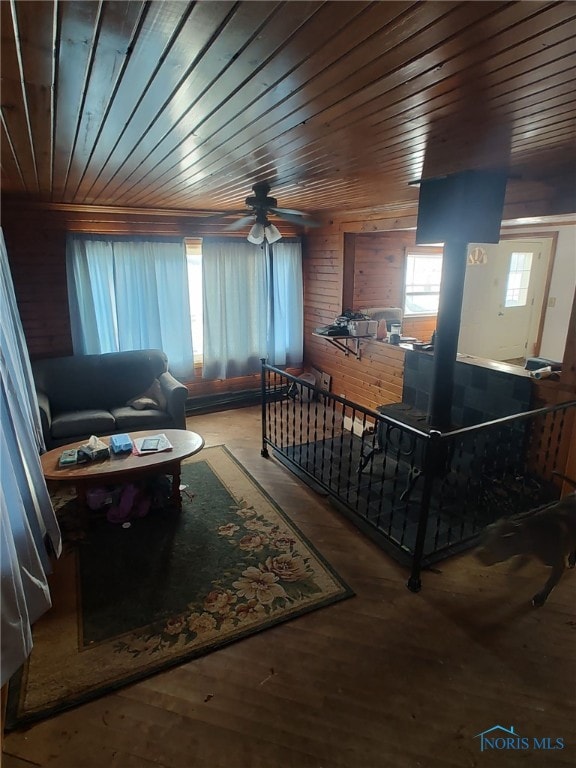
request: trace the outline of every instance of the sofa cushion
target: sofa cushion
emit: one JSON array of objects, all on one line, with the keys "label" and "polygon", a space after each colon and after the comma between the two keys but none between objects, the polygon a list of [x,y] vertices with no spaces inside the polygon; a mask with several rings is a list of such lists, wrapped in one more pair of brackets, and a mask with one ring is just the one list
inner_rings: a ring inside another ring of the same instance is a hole
[{"label": "sofa cushion", "polygon": [[125,432],[159,428],[168,428],[167,426],[172,420],[167,412],[153,409],[136,410],[128,405],[123,407],[113,408],[111,412],[114,418],[116,427],[116,431]]},{"label": "sofa cushion", "polygon": [[155,379],[147,390],[140,395],[132,399],[128,400],[127,405],[137,410],[150,409],[163,410],[164,412],[167,408],[167,399],[163,392],[161,384],[159,380]]},{"label": "sofa cushion", "polygon": [[137,410],[161,410],[158,402],[152,398],[144,396],[142,396],[128,401],[127,405],[131,408]]},{"label": "sofa cushion", "polygon": [[78,435],[89,434],[99,435],[108,434],[114,431],[116,426],[115,419],[111,412],[104,410],[95,410],[86,410],[72,411],[55,415],[52,420],[51,429],[51,434],[54,439],[58,439],[70,437],[72,442]]},{"label": "sofa cushion", "polygon": [[167,370],[167,356],[160,350],[134,350],[125,352],[75,356],[34,361],[32,367],[36,387],[47,394],[53,413],[104,408],[109,409],[141,394],[147,390],[159,376]]},{"label": "sofa cushion", "polygon": [[147,390],[145,394],[157,402],[160,410],[167,410],[167,399],[165,395],[160,382],[158,379],[154,379],[151,385]]}]

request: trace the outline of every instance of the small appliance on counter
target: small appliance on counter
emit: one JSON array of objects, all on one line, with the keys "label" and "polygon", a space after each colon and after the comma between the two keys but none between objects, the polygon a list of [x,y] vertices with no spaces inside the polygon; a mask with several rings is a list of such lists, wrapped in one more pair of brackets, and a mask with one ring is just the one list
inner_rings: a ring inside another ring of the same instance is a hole
[{"label": "small appliance on counter", "polygon": [[349,320],[347,326],[349,335],[357,337],[362,336],[376,337],[378,326],[378,321],[370,320]]},{"label": "small appliance on counter", "polygon": [[390,343],[396,345],[400,344],[401,338],[401,324],[392,323],[390,327],[390,336],[389,334]]},{"label": "small appliance on counter", "polygon": [[339,326],[345,329],[344,335],[349,335],[355,337],[371,337],[375,338],[378,330],[378,321],[373,320],[361,311],[345,310],[342,314],[335,319],[335,325]]}]

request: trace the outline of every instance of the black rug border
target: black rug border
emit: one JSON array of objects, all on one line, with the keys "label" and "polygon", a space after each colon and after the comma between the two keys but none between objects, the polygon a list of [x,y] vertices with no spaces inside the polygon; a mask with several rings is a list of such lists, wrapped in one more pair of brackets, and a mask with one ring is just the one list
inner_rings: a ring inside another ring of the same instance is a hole
[{"label": "black rug border", "polygon": [[[298,609],[295,613],[269,620],[237,637],[229,637],[213,644],[209,649],[199,649],[193,650],[176,659],[166,661],[144,671],[127,676],[115,683],[109,683],[105,687],[87,691],[76,697],[42,711],[20,716],[17,713],[22,683],[28,666],[28,658],[9,681],[5,715],[4,732],[9,733],[18,730],[24,730],[38,723],[105,696],[160,673],[183,665],[233,644],[249,638],[274,627],[355,596],[355,592],[339,574],[293,520],[284,511],[225,444],[205,446],[205,450],[212,448],[221,448],[239,469],[247,475],[251,481],[274,509],[298,534],[342,589],[340,593],[327,598],[313,605]],[[194,463],[203,459],[197,458]]]}]

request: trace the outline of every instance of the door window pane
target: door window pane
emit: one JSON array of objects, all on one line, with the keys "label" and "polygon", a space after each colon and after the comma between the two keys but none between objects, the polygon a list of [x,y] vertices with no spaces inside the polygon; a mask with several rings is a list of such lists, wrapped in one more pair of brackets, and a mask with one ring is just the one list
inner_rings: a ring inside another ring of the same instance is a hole
[{"label": "door window pane", "polygon": [[511,257],[507,285],[505,301],[505,307],[510,307],[525,306],[527,302],[533,253],[529,252],[512,252]]}]

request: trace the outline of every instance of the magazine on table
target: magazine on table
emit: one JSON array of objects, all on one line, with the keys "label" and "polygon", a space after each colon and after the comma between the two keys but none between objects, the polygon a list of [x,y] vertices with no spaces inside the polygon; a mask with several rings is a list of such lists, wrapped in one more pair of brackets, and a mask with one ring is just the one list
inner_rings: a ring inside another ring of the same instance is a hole
[{"label": "magazine on table", "polygon": [[169,441],[165,434],[159,434],[133,439],[133,453],[137,455],[147,455],[147,454],[167,451],[171,451],[173,447]]}]

